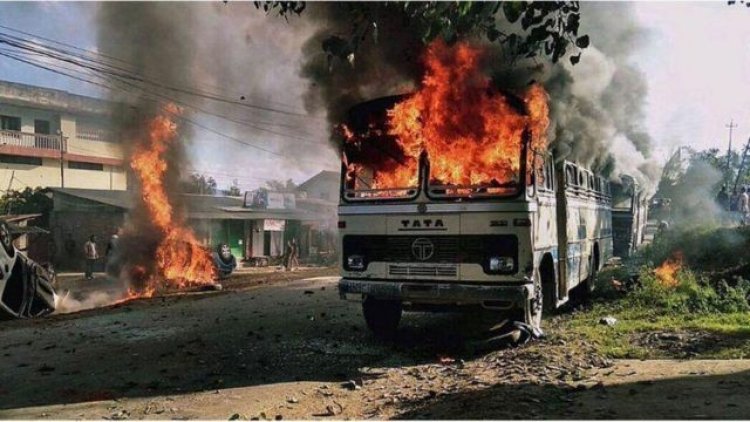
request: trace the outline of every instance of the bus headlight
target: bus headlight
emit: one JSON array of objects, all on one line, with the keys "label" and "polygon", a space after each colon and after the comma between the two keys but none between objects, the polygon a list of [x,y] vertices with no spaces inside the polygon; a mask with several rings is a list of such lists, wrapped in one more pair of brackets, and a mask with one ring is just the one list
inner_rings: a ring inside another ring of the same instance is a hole
[{"label": "bus headlight", "polygon": [[361,255],[351,255],[347,257],[347,267],[352,270],[359,271],[364,270],[365,266],[364,257]]},{"label": "bus headlight", "polygon": [[511,257],[490,257],[489,262],[489,270],[493,272],[508,272],[513,270],[514,264],[514,259]]}]

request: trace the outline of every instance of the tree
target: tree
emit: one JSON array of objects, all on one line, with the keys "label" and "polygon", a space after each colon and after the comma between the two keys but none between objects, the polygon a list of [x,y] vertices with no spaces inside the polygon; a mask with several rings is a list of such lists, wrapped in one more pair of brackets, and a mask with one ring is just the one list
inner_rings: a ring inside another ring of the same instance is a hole
[{"label": "tree", "polygon": [[[386,19],[393,19],[395,14],[406,21],[424,43],[428,43],[441,36],[446,42],[451,43],[468,36],[479,35],[494,43],[500,43],[515,58],[533,58],[539,56],[547,56],[555,63],[569,52],[571,64],[578,64],[583,49],[589,46],[589,35],[579,35],[580,14],[578,1],[546,1],[542,2],[506,1],[501,2],[348,2],[336,3],[332,7],[344,8],[350,17],[351,27],[347,36],[333,34],[323,40],[322,48],[329,57],[352,61],[360,45],[369,37],[378,38],[379,23]],[[275,13],[285,18],[291,15],[301,15],[306,9],[306,3],[295,1],[256,1],[254,6],[268,13]]]},{"label": "tree", "polygon": [[277,192],[292,193],[296,192],[298,189],[298,185],[294,183],[292,179],[289,179],[285,181],[279,180],[272,180],[266,181],[267,188],[271,191]]},{"label": "tree", "polygon": [[190,175],[188,180],[182,182],[182,191],[186,193],[213,195],[216,193],[217,187],[217,183],[213,177],[199,174],[200,173],[194,173]]},{"label": "tree", "polygon": [[227,196],[233,196],[237,197],[241,196],[241,191],[238,184],[237,180],[235,179],[232,184],[226,192]]},{"label": "tree", "polygon": [[41,213],[42,215],[37,224],[42,227],[49,227],[49,216],[53,206],[53,202],[49,190],[38,187],[33,189],[28,187],[21,191],[11,190],[6,192],[0,199],[0,209],[6,214],[32,214]]}]

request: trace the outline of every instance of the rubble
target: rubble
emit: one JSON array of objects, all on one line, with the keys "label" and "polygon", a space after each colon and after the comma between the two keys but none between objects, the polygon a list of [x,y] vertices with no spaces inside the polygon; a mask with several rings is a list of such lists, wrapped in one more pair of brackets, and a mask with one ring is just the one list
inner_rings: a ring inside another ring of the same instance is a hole
[{"label": "rubble", "polygon": [[360,383],[359,385],[356,381],[352,380],[350,380],[342,384],[342,388],[344,388],[352,391],[361,389],[362,387]]},{"label": "rubble", "polygon": [[613,326],[617,323],[617,319],[611,316],[607,316],[600,319],[599,322],[600,324],[609,326]]}]

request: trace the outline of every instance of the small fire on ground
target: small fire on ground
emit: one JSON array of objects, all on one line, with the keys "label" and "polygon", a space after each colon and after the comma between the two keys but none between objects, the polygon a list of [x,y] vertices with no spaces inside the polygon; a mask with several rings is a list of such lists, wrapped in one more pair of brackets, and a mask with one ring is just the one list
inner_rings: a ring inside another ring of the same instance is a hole
[{"label": "small fire on ground", "polygon": [[145,266],[136,265],[128,270],[131,285],[125,300],[146,297],[151,297],[160,292],[214,284],[215,270],[210,253],[204,249],[187,223],[185,216],[171,203],[165,183],[165,179],[169,165],[166,155],[178,139],[177,125],[172,118],[182,112],[179,108],[170,104],[165,107],[164,111],[149,122],[147,142],[141,142],[132,157],[131,166],[140,182],[141,190],[141,201],[159,235],[160,240],[153,257],[155,264],[150,274]]},{"label": "small fire on ground", "polygon": [[671,257],[666,260],[658,267],[654,271],[655,275],[662,285],[669,287],[674,287],[678,285],[677,274],[681,269],[683,265],[683,255],[682,251],[677,251],[673,253]]}]

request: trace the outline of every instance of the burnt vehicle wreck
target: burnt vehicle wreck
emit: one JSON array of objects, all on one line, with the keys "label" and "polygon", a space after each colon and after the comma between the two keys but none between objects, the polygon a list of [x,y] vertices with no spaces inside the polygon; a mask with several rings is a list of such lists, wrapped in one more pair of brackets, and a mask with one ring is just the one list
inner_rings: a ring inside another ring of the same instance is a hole
[{"label": "burnt vehicle wreck", "polygon": [[0,320],[37,317],[49,314],[55,311],[54,273],[30,259],[14,247],[11,229],[6,222],[0,222]]}]

